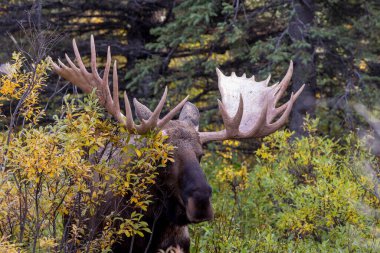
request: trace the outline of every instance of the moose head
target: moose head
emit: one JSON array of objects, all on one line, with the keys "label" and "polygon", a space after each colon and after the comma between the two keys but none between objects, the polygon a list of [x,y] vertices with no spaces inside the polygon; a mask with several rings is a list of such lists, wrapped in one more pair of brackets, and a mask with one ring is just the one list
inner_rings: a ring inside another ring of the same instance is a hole
[{"label": "moose head", "polygon": [[[160,178],[169,197],[165,207],[164,219],[173,226],[181,227],[186,225],[212,219],[213,213],[210,200],[211,196],[211,189],[201,168],[200,161],[203,154],[202,144],[212,141],[261,137],[271,134],[285,124],[295,101],[302,91],[303,85],[295,94],[291,94],[289,101],[279,107],[275,106],[289,85],[293,69],[292,61],[282,81],[272,86],[268,86],[270,77],[263,81],[257,82],[254,76],[248,78],[244,75],[239,77],[233,72],[231,76],[226,76],[217,68],[219,90],[223,100],[218,102],[225,129],[220,131],[210,132],[199,132],[199,112],[196,106],[184,99],[163,117],[159,117],[166,101],[167,93],[166,87],[161,99],[156,108],[152,111],[135,99],[133,101],[136,116],[141,124],[136,124],[133,119],[131,105],[127,95],[124,91],[125,115],[120,111],[118,83],[117,64],[114,60],[112,76],[113,84],[112,96],[109,86],[109,77],[111,65],[111,55],[109,46],[103,77],[98,74],[94,39],[91,35],[91,72],[87,72],[74,39],[73,46],[77,65],[66,55],[68,66],[58,60],[58,64],[53,63],[53,69],[62,77],[81,89],[84,93],[90,93],[95,89],[101,105],[120,123],[126,127],[131,134],[144,134],[154,129],[162,130],[164,134],[168,136],[168,141],[177,148],[174,153],[174,161]],[[157,248],[174,246],[180,242],[167,240],[167,235],[157,235]],[[176,113],[180,113],[178,120],[172,120]],[[180,246],[188,252],[188,245]],[[164,245],[165,240],[171,242]]]}]

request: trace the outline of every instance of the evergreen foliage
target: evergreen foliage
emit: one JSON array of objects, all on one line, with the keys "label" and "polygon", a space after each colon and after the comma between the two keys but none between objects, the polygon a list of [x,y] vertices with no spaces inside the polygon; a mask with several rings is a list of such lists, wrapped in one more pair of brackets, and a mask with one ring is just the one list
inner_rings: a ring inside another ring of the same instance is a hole
[{"label": "evergreen foliage", "polygon": [[[212,115],[216,112],[217,83],[214,69],[218,67],[228,74],[235,70],[239,74],[256,75],[259,80],[272,73],[273,83],[280,80],[291,59],[295,62],[293,91],[304,83],[308,85],[295,107],[289,126],[298,133],[302,133],[302,118],[307,113],[320,115],[323,131],[338,135],[341,129],[355,129],[356,119],[349,104],[351,100],[360,101],[373,109],[378,97],[376,90],[379,82],[379,16],[380,9],[378,1],[351,0],[347,1],[326,0],[260,1],[189,0],[175,1],[158,0],[150,1],[34,1],[23,1],[9,1],[1,5],[4,11],[0,13],[1,41],[7,46],[0,50],[0,61],[8,61],[12,42],[9,33],[23,45],[28,41],[17,23],[27,27],[30,20],[34,22],[31,26],[66,36],[50,54],[54,59],[66,52],[71,52],[70,39],[78,38],[80,51],[85,55],[89,53],[88,39],[90,34],[94,34],[97,40],[99,57],[105,57],[107,45],[111,45],[114,56],[118,60],[121,74],[126,74],[123,89],[128,89],[130,96],[137,96],[154,105],[156,92],[167,85],[180,97],[171,96],[172,102],[177,102],[188,93],[198,107]],[[217,121],[217,117],[205,117],[204,122]],[[50,84],[47,92],[52,93],[55,86]],[[26,9],[31,11],[29,16],[25,14]]]}]

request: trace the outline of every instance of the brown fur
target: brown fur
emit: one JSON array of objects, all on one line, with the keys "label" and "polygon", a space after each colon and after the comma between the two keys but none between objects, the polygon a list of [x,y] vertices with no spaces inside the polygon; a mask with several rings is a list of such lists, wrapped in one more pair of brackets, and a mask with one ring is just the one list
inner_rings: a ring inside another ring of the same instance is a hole
[{"label": "brown fur", "polygon": [[[190,240],[187,225],[211,219],[213,214],[210,201],[211,189],[199,164],[200,159],[203,154],[202,147],[195,123],[198,122],[199,113],[194,112],[195,106],[189,104],[181,113],[180,120],[170,121],[163,129],[164,134],[168,135],[168,142],[175,146],[174,157],[175,162],[160,170],[157,182],[150,192],[154,197],[153,202],[144,215],[144,220],[148,223],[152,233],[146,233],[144,237],[124,238],[117,243],[113,245],[113,252],[129,252],[140,253],[155,253],[160,250],[167,252],[177,252],[190,253]],[[95,235],[102,230],[104,217],[112,212],[121,213],[124,217],[129,217],[131,210],[125,207],[126,199],[108,194],[105,199],[104,204],[97,210],[95,214],[88,218],[88,235]],[[109,145],[103,150],[99,151],[97,160],[107,160],[111,158],[117,161],[112,166],[120,166],[124,163],[119,149]]]},{"label": "brown fur", "polygon": [[[185,209],[185,204],[181,196],[180,187],[180,182],[179,178],[183,175],[184,162],[184,158],[193,157],[195,163],[198,163],[198,159],[203,153],[198,134],[193,127],[190,127],[187,123],[179,121],[172,121],[162,130],[169,136],[168,141],[175,147],[174,158],[175,162],[169,166],[159,177],[156,188],[153,193],[156,198],[155,203],[150,206],[145,216],[146,220],[150,225],[153,234],[148,234],[143,238],[135,238],[134,243],[133,252],[144,252],[150,239],[151,242],[148,252],[156,252],[161,249],[166,251],[171,247],[177,247],[182,249],[176,252],[189,252],[190,244],[190,239],[187,226],[190,222],[184,218],[186,214],[185,210],[179,210],[180,208],[174,207],[174,210],[166,205],[175,202],[181,207]],[[123,252],[130,247],[131,240],[127,239],[114,247],[114,252]],[[167,251],[168,252],[175,252],[176,251]]]}]

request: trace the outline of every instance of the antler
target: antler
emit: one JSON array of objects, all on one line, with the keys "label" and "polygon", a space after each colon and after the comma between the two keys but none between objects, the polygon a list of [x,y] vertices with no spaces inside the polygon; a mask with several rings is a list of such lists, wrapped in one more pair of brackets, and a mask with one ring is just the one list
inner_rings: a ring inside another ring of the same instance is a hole
[{"label": "antler", "polygon": [[302,91],[305,85],[302,86],[296,93],[292,93],[288,102],[276,108],[277,103],[289,85],[293,70],[293,64],[291,60],[287,73],[281,82],[269,87],[268,86],[270,76],[265,80],[257,83],[254,76],[248,79],[244,73],[242,77],[237,77],[234,71],[230,76],[226,76],[218,69],[216,70],[218,75],[218,85],[222,98],[222,102],[218,100],[219,107],[225,127],[225,130],[214,132],[200,132],[201,143],[203,143],[214,140],[239,139],[257,137],[262,137],[270,134],[285,124],[294,103]]},{"label": "antler", "polygon": [[187,100],[188,96],[184,99],[162,119],[159,119],[160,114],[166,101],[167,91],[167,87],[166,87],[163,95],[155,110],[152,112],[145,106],[137,101],[137,99],[133,100],[137,116],[141,122],[141,125],[136,125],[133,120],[131,107],[126,92],[124,92],[125,109],[126,115],[120,112],[117,67],[117,62],[114,60],[113,69],[113,92],[112,97],[109,86],[109,75],[111,63],[111,54],[110,47],[108,47],[106,64],[102,79],[97,70],[95,42],[94,44],[94,38],[91,34],[91,73],[89,73],[84,65],[74,38],[73,41],[73,48],[78,66],[76,66],[70,58],[65,54],[66,59],[70,67],[67,66],[59,60],[58,61],[59,65],[52,63],[54,71],[65,79],[69,81],[86,93],[91,93],[95,89],[100,103],[117,121],[126,126],[129,131],[134,133],[143,134],[151,130],[156,127],[160,129],[167,123],[180,111]]}]

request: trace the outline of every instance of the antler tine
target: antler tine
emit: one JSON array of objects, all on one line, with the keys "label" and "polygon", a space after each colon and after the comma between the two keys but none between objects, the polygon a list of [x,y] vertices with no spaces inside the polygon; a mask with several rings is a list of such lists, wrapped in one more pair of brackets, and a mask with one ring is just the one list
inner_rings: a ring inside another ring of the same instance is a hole
[{"label": "antler tine", "polygon": [[244,105],[242,96],[240,93],[240,97],[238,109],[235,115],[232,117],[229,116],[222,102],[218,99],[219,110],[220,110],[222,116],[223,122],[225,126],[227,135],[233,137],[233,136],[237,136],[240,134],[239,130],[239,126],[241,122],[243,114],[243,107]]},{"label": "antler tine", "polygon": [[[179,112],[186,102],[188,97],[187,97],[172,110],[162,119],[159,119],[160,114],[166,101],[167,93],[167,87],[159,103],[152,114],[147,108],[136,100],[134,100],[137,114],[141,113],[145,116],[141,118],[141,124],[137,125],[133,122],[132,109],[125,91],[124,96],[126,117],[120,111],[117,65],[117,61],[114,61],[112,78],[113,88],[112,95],[109,86],[109,75],[111,67],[111,54],[110,47],[108,47],[107,54],[107,58],[104,71],[103,78],[100,77],[97,69],[96,50],[94,38],[91,34],[90,45],[91,43],[91,73],[88,72],[84,64],[75,40],[73,38],[73,48],[76,59],[77,65],[66,55],[65,56],[70,67],[67,66],[59,60],[58,61],[59,65],[53,62],[53,69],[61,76],[71,82],[78,87],[85,93],[90,93],[95,88],[100,102],[112,116],[122,124],[125,125],[128,130],[134,133],[143,134],[156,127],[162,128],[169,121]],[[149,112],[148,115],[141,111]]]},{"label": "antler tine", "polygon": [[168,91],[167,86],[166,86],[163,94],[161,98],[159,103],[151,116],[149,120],[156,125],[159,118],[159,116],[162,110],[164,105],[165,105],[166,100]]},{"label": "antler tine", "polygon": [[120,112],[120,106],[118,97],[119,95],[118,82],[117,67],[117,63],[118,62],[114,61],[113,70],[113,99],[115,107],[118,112]]},{"label": "antler tine", "polygon": [[[109,71],[110,73],[111,61],[112,59],[111,54],[110,47],[108,47],[107,50],[106,63],[104,72],[102,81],[108,85]],[[117,68],[113,73],[116,73],[117,76]],[[112,74],[114,75],[116,74]]]},{"label": "antler tine", "polygon": [[201,143],[205,143],[214,140],[223,140],[231,138],[231,139],[235,138],[239,138],[243,133],[240,132],[239,127],[239,126],[241,122],[244,111],[244,105],[242,95],[240,94],[239,106],[238,107],[237,111],[233,117],[230,117],[223,103],[219,100],[218,99],[219,110],[222,116],[223,122],[225,126],[225,129],[220,131],[214,132],[199,132]]},{"label": "antler tine", "polygon": [[184,99],[178,104],[161,119],[159,119],[159,116],[162,111],[164,105],[165,105],[168,90],[165,86],[165,91],[161,98],[159,103],[156,107],[153,113],[149,115],[147,113],[149,109],[134,98],[135,109],[136,107],[136,113],[140,119],[141,123],[140,125],[135,125],[138,132],[143,131],[147,131],[147,129],[151,129],[155,127],[161,128],[165,125],[180,111],[187,101],[189,96]]},{"label": "antler tine", "polygon": [[[93,35],[91,35],[90,38],[91,56],[91,69],[92,73],[99,77],[100,78],[99,74],[98,73],[96,59],[96,51],[94,39]],[[107,64],[108,62],[108,51],[107,53]],[[107,73],[108,74],[106,70],[105,73]],[[108,81],[108,78],[107,79]]]},{"label": "antler tine", "polygon": [[189,97],[190,96],[186,96],[183,100],[168,113],[160,120],[159,120],[157,125],[160,129],[161,128],[171,120],[177,113],[181,111],[182,107],[184,106],[187,101]]},{"label": "antler tine", "polygon": [[135,125],[133,121],[133,117],[131,108],[129,100],[126,92],[124,92],[124,97],[126,117],[126,122],[125,124],[127,129],[135,129]]},{"label": "antler tine", "polygon": [[286,90],[290,83],[291,78],[293,73],[293,64],[292,60],[291,60],[287,71],[284,77],[278,85],[277,90],[276,92],[275,90],[275,97],[274,104],[275,106]]},{"label": "antler tine", "polygon": [[[267,124],[266,128],[263,128],[257,135],[257,137],[262,137],[268,135],[272,133],[285,124],[289,116],[294,103],[303,90],[305,86],[305,84],[304,83],[301,87],[295,94],[292,91],[289,101],[285,103],[285,104],[278,108],[275,108],[274,114],[267,117]],[[270,123],[276,116],[281,113],[283,113],[279,119],[275,122],[274,123]]]},{"label": "antler tine", "polygon": [[[126,125],[126,116],[123,115],[120,110],[119,96],[119,92],[117,68],[117,62],[115,59],[113,67],[113,99],[110,101],[111,103],[112,101],[114,110],[115,110],[114,115],[117,120],[123,124]],[[108,59],[107,61],[106,69],[107,71]],[[109,93],[109,89],[107,85],[108,91]],[[109,49],[108,47],[108,51],[110,51]],[[109,55],[111,54],[107,54],[107,56]]]},{"label": "antler tine", "polygon": [[74,52],[77,62],[78,65],[80,70],[83,72],[81,73],[89,74],[84,65],[80,54],[77,46],[76,41],[77,40],[73,39],[72,44],[73,44],[73,48]]},{"label": "antler tine", "polygon": [[290,100],[286,103],[288,104],[285,110],[281,116],[276,122],[272,123],[266,123],[266,127],[261,129],[260,130],[257,135],[257,137],[263,137],[272,133],[281,127],[285,124],[291,111],[293,104],[295,101],[294,97],[294,93],[292,93],[291,96]]},{"label": "antler tine", "polygon": [[[276,105],[281,98],[289,84],[292,76],[293,70],[293,63],[291,60],[287,71],[284,77],[281,81],[281,82],[276,84],[272,86],[273,88],[274,89],[270,92],[274,95],[269,95],[268,98],[268,103],[270,106],[268,113],[267,121],[270,122],[279,115],[279,114],[284,112],[289,104],[290,104],[290,101],[284,104],[277,108],[276,109]],[[300,89],[302,91],[303,89],[304,88]]]},{"label": "antler tine", "polygon": [[[114,62],[113,73],[113,93],[111,97],[111,92],[109,88],[109,75],[111,67],[111,61],[112,59],[111,54],[110,47],[107,48],[106,64],[104,69],[103,78],[101,78],[98,72],[97,68],[96,53],[96,49],[93,35],[92,34],[90,39],[91,55],[91,67],[92,75],[96,78],[98,82],[96,84],[97,92],[101,93],[99,97],[100,102],[108,109],[112,109],[111,110],[118,121],[120,117],[120,109],[118,97],[118,86],[117,65],[117,61]],[[82,65],[83,63],[81,59]]]},{"label": "antler tine", "polygon": [[[290,99],[289,101],[277,108],[275,107],[276,103],[277,102],[269,102],[272,106],[271,110],[268,113],[267,121],[270,122],[274,119],[280,114],[287,110],[288,106],[292,107],[295,100],[296,100],[303,90],[305,86],[305,84],[303,84],[299,90],[294,94],[292,93],[291,96],[292,99],[293,94],[294,96],[294,100]],[[274,101],[277,101],[276,97]]]},{"label": "antler tine", "polygon": [[[161,98],[159,103],[156,107],[154,111],[149,117],[148,119],[141,118],[141,124],[136,126],[138,132],[143,131],[145,131],[144,132],[157,126],[157,122],[160,114],[166,101],[167,93],[167,87],[165,87],[165,89],[164,93]],[[136,105],[136,109],[136,110],[140,110],[141,106],[141,104],[138,108]],[[135,101],[135,105],[138,103],[136,102],[140,103],[136,100],[133,101]],[[140,113],[142,112],[138,112],[136,113]]]},{"label": "antler tine", "polygon": [[91,93],[94,88],[96,88],[96,93],[99,99],[100,104],[104,106],[110,114],[114,116],[120,123],[124,124],[126,120],[124,115],[120,111],[120,107],[118,99],[118,89],[117,66],[117,62],[114,63],[113,80],[113,92],[112,96],[108,85],[109,81],[108,82],[111,62],[111,57],[110,48],[108,48],[106,65],[104,71],[103,78],[100,77],[97,69],[96,52],[94,37],[91,35],[91,73],[88,72],[84,64],[75,39],[72,41],[74,53],[76,58],[77,66],[65,53],[65,57],[70,67],[67,66],[58,59],[59,66],[53,62],[53,69],[60,75],[81,89],[84,93]]},{"label": "antler tine", "polygon": [[[80,71],[80,69],[75,65],[67,54],[65,54],[65,57],[71,68],[75,71]],[[67,68],[67,66],[66,66],[61,62],[59,60],[59,63]]]},{"label": "antler tine", "polygon": [[61,67],[57,66],[58,68],[62,68],[68,71],[69,70],[71,69],[65,65],[65,64],[60,61],[60,59],[58,59],[58,62],[60,66]]},{"label": "antler tine", "polygon": [[290,83],[291,77],[292,79],[293,69],[293,62],[294,61],[290,60],[289,66],[287,71],[284,77],[281,81],[280,83],[281,89],[279,93],[280,97],[283,94]]},{"label": "antler tine", "polygon": [[[214,132],[201,132],[200,136],[202,143],[213,140],[237,139],[257,137],[262,137],[273,132],[286,123],[288,117],[295,101],[303,90],[304,85],[294,94],[292,93],[290,100],[276,109],[276,105],[286,90],[289,85],[293,71],[293,64],[291,60],[286,74],[281,82],[269,87],[268,86],[270,76],[264,81],[256,82],[254,77],[247,79],[245,75],[238,77],[233,73],[230,76],[226,76],[217,68],[218,80],[218,86],[222,96],[222,102],[218,101],[221,115],[225,126],[225,130]],[[230,115],[235,113],[237,106],[238,108],[237,112],[232,118]],[[274,123],[272,121],[281,114],[281,115]],[[238,93],[240,96],[239,102],[237,101]]]}]

